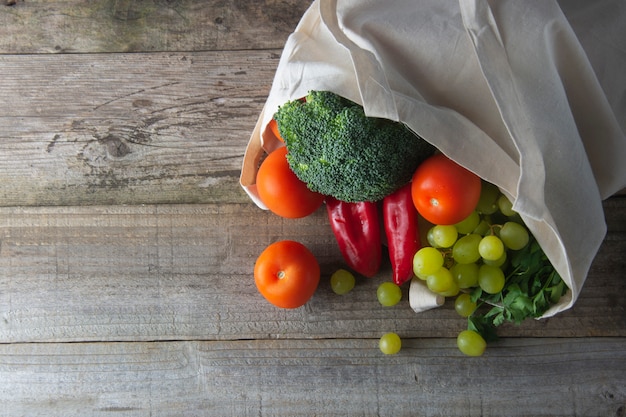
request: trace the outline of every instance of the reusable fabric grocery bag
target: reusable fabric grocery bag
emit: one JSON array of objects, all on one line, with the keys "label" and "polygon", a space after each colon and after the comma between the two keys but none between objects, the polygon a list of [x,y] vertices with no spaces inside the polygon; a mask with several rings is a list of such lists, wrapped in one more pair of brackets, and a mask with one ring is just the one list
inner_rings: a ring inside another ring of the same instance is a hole
[{"label": "reusable fabric grocery bag", "polygon": [[[626,78],[621,74],[626,66],[626,50],[619,34],[609,32],[626,26],[626,14],[620,1],[602,2],[583,15],[584,2],[566,2],[569,15],[576,16],[578,28],[591,27],[595,18],[604,20],[597,33],[584,39],[595,39],[606,52],[593,63],[604,70],[599,78],[562,8],[556,1],[480,0],[315,0],[286,42],[267,101],[251,137],[242,166],[241,185],[256,204],[264,209],[253,184],[261,155],[281,145],[265,128],[280,104],[306,95],[309,90],[329,90],[363,105],[367,115],[401,121],[449,157],[498,187],[508,196],[571,291],[543,316],[551,316],[572,306],[579,294],[606,231],[602,201],[626,186],[626,101]],[[606,97],[610,88],[612,101]]]}]

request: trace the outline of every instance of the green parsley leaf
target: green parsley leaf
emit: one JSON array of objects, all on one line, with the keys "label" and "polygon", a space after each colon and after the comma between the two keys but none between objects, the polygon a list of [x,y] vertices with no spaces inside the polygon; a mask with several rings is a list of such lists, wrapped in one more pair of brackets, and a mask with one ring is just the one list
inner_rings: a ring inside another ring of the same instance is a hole
[{"label": "green parsley leaf", "polygon": [[507,322],[518,324],[529,318],[536,318],[541,316],[567,292],[567,287],[551,263],[535,238],[531,234],[529,243],[521,250],[513,252],[508,266],[505,271],[506,281],[503,290],[497,294],[487,294],[479,288],[474,289],[471,294],[471,300],[487,307],[479,309],[468,319],[468,329],[478,331],[487,341],[497,339],[496,328]]}]

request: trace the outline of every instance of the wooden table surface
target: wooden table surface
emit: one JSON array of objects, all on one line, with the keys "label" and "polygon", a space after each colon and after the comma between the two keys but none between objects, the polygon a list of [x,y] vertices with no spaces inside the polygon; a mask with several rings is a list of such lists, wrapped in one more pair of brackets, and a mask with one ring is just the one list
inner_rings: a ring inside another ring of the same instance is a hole
[{"label": "wooden table surface", "polygon": [[[467,325],[448,304],[416,315],[405,300],[393,308],[382,308],[376,300],[375,287],[390,276],[388,264],[374,280],[359,279],[353,292],[341,298],[330,291],[328,275],[343,264],[323,210],[301,220],[285,220],[257,208],[238,185],[243,152],[268,93],[284,42],[310,3],[306,0],[211,0],[151,1],[19,0],[13,6],[0,5],[0,375],[0,416],[312,416],[625,416],[626,407],[626,199],[616,196],[605,201],[608,232],[576,306],[554,318],[501,327],[501,338],[480,358],[467,358],[456,349],[455,336]],[[251,275],[255,259],[266,245],[285,238],[301,241],[312,249],[322,265],[322,283],[312,300],[302,308],[287,311],[272,307],[257,292]],[[391,330],[403,337],[402,352],[384,357],[378,349],[378,337]]]}]

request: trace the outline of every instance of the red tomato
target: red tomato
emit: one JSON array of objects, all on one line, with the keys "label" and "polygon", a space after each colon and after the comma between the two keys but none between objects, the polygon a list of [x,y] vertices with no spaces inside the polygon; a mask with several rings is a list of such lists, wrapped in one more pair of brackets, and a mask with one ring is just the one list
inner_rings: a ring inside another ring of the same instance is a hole
[{"label": "red tomato", "polygon": [[270,153],[262,163],[258,171],[256,179],[257,190],[260,198],[270,211],[282,217],[289,218],[301,218],[309,215],[318,209],[324,201],[324,195],[312,191],[291,171],[286,158],[287,150],[284,146]]},{"label": "red tomato", "polygon": [[433,224],[448,225],[457,223],[465,219],[475,209],[480,197],[481,189],[481,181],[479,177],[442,154],[436,154],[423,162],[417,169],[413,175],[411,189],[413,202],[420,215]]},{"label": "red tomato", "polygon": [[317,260],[311,251],[301,243],[289,240],[282,240],[269,245],[258,257],[254,268],[254,276],[256,285],[260,293],[273,305],[283,308],[296,308],[305,304],[313,295],[317,288],[320,278],[320,268]]},{"label": "red tomato", "polygon": [[268,122],[268,127],[275,137],[282,142],[284,142],[280,134],[277,123],[275,119],[271,119],[269,123]]}]

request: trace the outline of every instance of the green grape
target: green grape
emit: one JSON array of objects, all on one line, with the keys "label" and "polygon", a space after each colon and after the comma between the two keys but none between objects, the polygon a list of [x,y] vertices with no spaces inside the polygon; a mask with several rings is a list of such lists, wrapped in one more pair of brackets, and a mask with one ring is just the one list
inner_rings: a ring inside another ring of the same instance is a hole
[{"label": "green grape", "polygon": [[487,293],[491,294],[495,294],[500,292],[504,288],[505,280],[504,272],[498,267],[484,264],[479,267],[478,278],[478,283],[481,289]]},{"label": "green grape", "polygon": [[459,238],[454,245],[452,251],[452,258],[458,263],[472,263],[477,262],[480,258],[480,254],[478,250],[478,246],[482,238],[479,234],[470,234]]},{"label": "green grape", "polygon": [[504,245],[501,239],[494,235],[490,235],[482,238],[479,244],[478,249],[479,253],[482,258],[486,260],[493,261],[497,260],[504,254],[505,250]]},{"label": "green grape", "polygon": [[520,250],[528,244],[529,238],[529,234],[526,228],[522,225],[516,222],[510,221],[512,222],[506,222],[502,227],[500,231],[500,236],[503,242],[506,247],[512,250]]},{"label": "green grape", "polygon": [[401,300],[402,296],[402,291],[400,287],[396,284],[392,282],[383,282],[378,286],[377,291],[377,297],[380,304],[386,307],[394,306]]},{"label": "green grape", "polygon": [[427,275],[417,274],[415,274],[416,277],[423,281],[426,281],[427,277]]},{"label": "green grape", "polygon": [[455,263],[450,269],[450,271],[457,282],[459,288],[464,289],[476,287],[478,284],[478,276],[479,266],[475,263],[463,264]]},{"label": "green grape", "polygon": [[479,224],[481,220],[479,215],[477,211],[473,211],[470,215],[460,222],[454,225],[460,234],[468,234],[472,232]]},{"label": "green grape", "polygon": [[341,295],[345,294],[349,292],[354,288],[355,284],[355,279],[354,275],[350,272],[344,269],[339,269],[331,275],[330,282],[331,288],[336,294]]},{"label": "green grape", "polygon": [[446,297],[454,297],[458,295],[460,291],[460,288],[456,280],[454,278],[451,280],[451,284],[448,289],[444,291],[438,292],[438,294],[443,296]]},{"label": "green grape", "polygon": [[485,351],[487,346],[486,342],[482,336],[477,332],[473,330],[465,330],[461,331],[457,337],[457,345],[459,349],[463,354],[474,357],[481,356]]},{"label": "green grape", "polygon": [[483,263],[489,265],[498,267],[504,270],[504,265],[508,258],[507,257],[507,252],[503,250],[502,256],[496,260],[491,260],[483,259]]},{"label": "green grape", "polygon": [[434,227],[431,227],[428,231],[426,236],[428,244],[433,247],[436,248],[438,248],[438,246],[434,239],[434,235],[433,231]]},{"label": "green grape", "polygon": [[516,213],[516,214],[512,216],[508,216],[507,222],[508,221],[510,221],[518,223],[525,226],[525,224],[520,214],[518,213]]},{"label": "green grape", "polygon": [[418,276],[427,276],[435,272],[443,266],[444,260],[443,256],[440,251],[432,247],[423,247],[415,253],[413,260],[413,267],[414,273]]},{"label": "green grape", "polygon": [[500,212],[506,216],[513,216],[517,213],[513,210],[512,206],[512,202],[503,194],[498,198],[497,202]]},{"label": "green grape", "polygon": [[431,228],[433,242],[435,243],[435,247],[446,248],[451,247],[456,241],[458,237],[458,233],[456,227],[453,225],[437,225]]},{"label": "green grape", "polygon": [[428,275],[426,282],[428,288],[432,291],[437,293],[441,293],[449,290],[455,282],[454,278],[448,269],[444,267],[440,267],[435,273]]},{"label": "green grape", "polygon": [[467,317],[471,316],[476,309],[477,305],[471,298],[470,294],[466,293],[461,293],[455,300],[455,310],[459,315],[463,317]]},{"label": "green grape", "polygon": [[499,189],[493,184],[483,180],[481,186],[481,194],[477,205],[476,210],[484,214],[490,214],[495,213],[498,209],[497,199],[500,195]]},{"label": "green grape", "polygon": [[379,342],[379,348],[381,352],[387,355],[391,355],[396,354],[400,351],[401,347],[401,340],[398,334],[392,332],[384,334],[380,339]]},{"label": "green grape", "polygon": [[491,233],[491,227],[489,221],[486,219],[482,219],[484,220],[481,220],[477,227],[472,231],[473,234],[477,234],[481,236],[485,236]]}]

